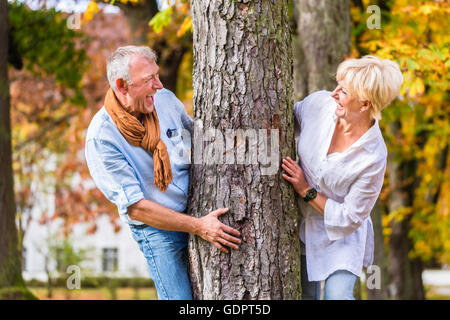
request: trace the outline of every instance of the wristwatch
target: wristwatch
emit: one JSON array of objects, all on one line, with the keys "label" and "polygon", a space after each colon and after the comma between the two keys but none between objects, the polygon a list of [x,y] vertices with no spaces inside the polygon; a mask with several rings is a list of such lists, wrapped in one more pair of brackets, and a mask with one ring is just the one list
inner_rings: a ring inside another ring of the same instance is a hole
[{"label": "wristwatch", "polygon": [[308,190],[307,189],[306,196],[302,199],[306,202],[307,202],[316,198],[317,194],[317,190],[314,188],[312,188]]}]

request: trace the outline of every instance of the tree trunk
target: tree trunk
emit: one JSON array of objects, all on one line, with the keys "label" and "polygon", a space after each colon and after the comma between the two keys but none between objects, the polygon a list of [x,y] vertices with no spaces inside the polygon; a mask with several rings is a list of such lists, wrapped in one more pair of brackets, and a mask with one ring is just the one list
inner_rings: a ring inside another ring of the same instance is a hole
[{"label": "tree trunk", "polygon": [[22,276],[21,261],[15,219],[15,210],[16,212],[13,183],[12,158],[11,139],[10,106],[8,71],[8,5],[7,0],[0,0],[0,164],[0,239],[0,299],[11,299],[32,298],[30,294],[24,287],[24,282]]},{"label": "tree trunk", "polygon": [[313,92],[320,90],[331,90],[335,88],[336,84],[335,76],[338,65],[350,53],[351,35],[350,0],[297,0],[293,2],[297,24],[297,30],[298,36],[295,40],[295,52],[294,56],[295,66],[294,76],[295,80],[295,97],[296,101],[301,99]]},{"label": "tree trunk", "polygon": [[130,26],[131,32],[131,38],[132,44],[137,45],[141,45],[147,43],[147,35],[149,31],[150,26],[148,24],[151,19],[158,11],[158,6],[156,0],[146,0],[144,1],[140,1],[137,3],[132,2],[128,3],[123,3],[119,1],[115,2],[115,5],[119,7],[123,12],[127,18]]},{"label": "tree trunk", "polygon": [[[409,236],[411,213],[399,221],[395,219],[391,222],[391,227],[392,231],[389,240],[389,272],[391,283],[389,286],[389,293],[391,298],[398,299],[421,300],[425,298],[421,275],[423,270],[422,263],[417,259],[410,260],[408,254],[412,247],[412,244]],[[396,156],[392,151],[388,158],[388,172],[390,192],[389,205],[389,211],[392,212],[404,208],[412,207],[414,196],[414,180],[417,164],[414,160],[401,162],[395,161]],[[400,135],[401,124],[398,121],[393,121],[389,125],[391,131],[394,136]]]},{"label": "tree trunk", "polygon": [[380,288],[373,288],[371,289],[366,287],[367,296],[369,300],[385,300],[388,296],[387,292],[388,280],[388,273],[386,257],[384,241],[383,233],[382,220],[382,207],[378,199],[371,213],[371,217],[373,222],[374,236],[374,259],[373,264],[380,268],[381,281],[380,282]]},{"label": "tree trunk", "polygon": [[152,47],[158,55],[158,63],[161,67],[159,76],[162,83],[163,83],[164,87],[175,93],[177,89],[177,84],[178,72],[184,56],[187,51],[192,49],[191,45],[191,40],[186,40],[187,36],[180,38],[179,44],[174,47],[167,46],[165,41],[159,41],[155,43]]},{"label": "tree trunk", "polygon": [[287,156],[293,157],[295,152],[292,91],[292,54],[288,15],[288,1],[275,1],[191,0],[194,31],[194,114],[196,121],[193,140],[193,163],[191,167],[191,178],[188,214],[200,217],[219,207],[226,207],[231,209],[221,218],[224,223],[240,230],[242,243],[239,250],[225,254],[199,237],[191,237],[189,245],[191,276],[194,299],[300,299],[300,257],[298,211],[294,189],[281,177],[280,160]]}]

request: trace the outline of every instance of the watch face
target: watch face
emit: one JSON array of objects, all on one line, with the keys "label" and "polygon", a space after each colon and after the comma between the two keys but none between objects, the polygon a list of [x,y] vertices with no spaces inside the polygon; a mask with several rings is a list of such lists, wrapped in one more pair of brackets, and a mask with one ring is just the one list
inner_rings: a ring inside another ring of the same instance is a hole
[{"label": "watch face", "polygon": [[309,189],[307,192],[307,194],[308,198],[313,199],[316,197],[317,193],[316,189],[312,188],[314,189]]}]

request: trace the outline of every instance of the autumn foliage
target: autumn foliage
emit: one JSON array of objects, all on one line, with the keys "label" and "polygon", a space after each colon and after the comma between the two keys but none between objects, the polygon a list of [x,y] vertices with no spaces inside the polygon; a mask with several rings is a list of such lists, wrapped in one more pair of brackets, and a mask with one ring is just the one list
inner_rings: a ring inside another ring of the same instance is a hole
[{"label": "autumn foliage", "polygon": [[[83,154],[85,131],[91,118],[102,105],[107,86],[105,75],[105,61],[110,52],[119,46],[129,44],[130,32],[123,14],[109,15],[100,12],[96,1],[90,1],[80,32],[54,36],[66,39],[69,35],[74,42],[69,55],[62,55],[60,63],[55,65],[38,56],[26,55],[31,40],[24,35],[18,40],[24,53],[25,67],[31,58],[44,64],[37,68],[10,69],[15,184],[16,200],[19,216],[26,220],[35,204],[46,209],[42,220],[61,218],[65,220],[67,234],[75,223],[86,222],[91,224],[90,232],[96,232],[95,218],[102,213],[107,213],[118,230],[116,208],[106,201],[90,180]],[[449,3],[445,1],[418,1],[394,0],[383,11],[380,30],[366,28],[368,0],[363,0],[360,5],[352,5],[353,35],[352,57],[371,54],[397,61],[405,78],[399,99],[383,111],[382,128],[390,154],[395,155],[389,161],[414,165],[414,173],[397,183],[408,187],[404,196],[409,198],[411,204],[392,211],[384,210],[385,238],[389,239],[391,222],[410,218],[410,238],[415,246],[409,255],[425,260],[435,259],[441,263],[450,263],[450,160],[448,156],[450,136],[449,71],[450,62]],[[174,48],[182,41],[189,41],[192,28],[188,1],[177,1],[175,5],[149,19],[149,44],[162,43]],[[186,100],[192,97],[192,53],[188,50],[178,71],[177,94]],[[386,210],[390,199],[389,172],[387,172],[381,199]],[[48,60],[62,49],[60,43],[56,47],[42,48]],[[64,70],[64,63],[70,64],[74,57],[78,58],[70,71]],[[65,15],[54,13],[54,21],[63,21]],[[135,5],[140,0],[121,0],[124,4]],[[45,194],[51,203],[39,203]],[[393,130],[393,123],[400,130]]]},{"label": "autumn foliage", "polygon": [[[399,182],[410,187],[404,197],[410,197],[410,205],[385,213],[384,222],[386,239],[390,234],[390,225],[393,220],[399,221],[410,218],[410,237],[414,245],[409,257],[419,257],[426,261],[434,258],[441,263],[450,263],[450,218],[449,214],[450,200],[450,160],[448,156],[450,136],[449,72],[450,62],[450,22],[448,18],[450,11],[450,4],[446,1],[411,1],[395,0],[392,4],[379,29],[366,29],[355,37],[353,55],[370,54],[396,61],[400,66],[405,79],[400,96],[392,105],[383,111],[383,133],[388,146],[389,153],[396,156],[389,160],[401,164],[412,164],[414,171],[408,178]],[[352,7],[352,15],[355,21],[364,24],[366,15],[357,7]],[[387,173],[382,198],[385,204],[389,201],[389,173]],[[400,130],[392,130],[394,121]]]}]

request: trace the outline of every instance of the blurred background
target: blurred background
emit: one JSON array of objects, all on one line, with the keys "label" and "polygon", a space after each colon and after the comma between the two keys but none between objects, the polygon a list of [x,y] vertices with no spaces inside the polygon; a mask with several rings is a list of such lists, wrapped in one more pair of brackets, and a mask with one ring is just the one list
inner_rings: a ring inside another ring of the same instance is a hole
[{"label": "blurred background", "polygon": [[[192,28],[188,1],[124,0],[109,1],[71,0],[63,1],[27,0],[17,1],[7,0],[8,14],[0,17],[9,21],[8,45],[8,80],[0,89],[10,91],[10,109],[0,117],[10,117],[14,193],[6,200],[16,213],[17,242],[22,256],[18,257],[24,289],[39,299],[156,299],[156,292],[148,275],[146,262],[125,225],[119,220],[116,208],[106,200],[92,182],[84,158],[85,132],[92,117],[101,108],[108,86],[106,78],[106,59],[116,47],[131,44],[146,44],[157,51],[161,82],[183,101],[188,112],[192,115],[192,69],[193,65]],[[450,5],[448,1],[375,1],[361,0],[317,1],[295,0],[290,2],[296,101],[319,89],[333,89],[335,82],[333,75],[339,62],[346,58],[371,54],[394,60],[399,64],[405,79],[400,98],[383,111],[382,130],[390,153],[383,191],[372,214],[376,237],[376,254],[374,263],[380,276],[377,288],[367,288],[372,272],[367,272],[355,288],[358,299],[450,299],[450,163],[449,150],[450,124],[449,83]],[[68,266],[79,266],[81,280],[77,284],[77,270],[68,271]],[[2,232],[7,233],[12,226],[1,220]],[[3,285],[0,273],[0,296]]]}]

